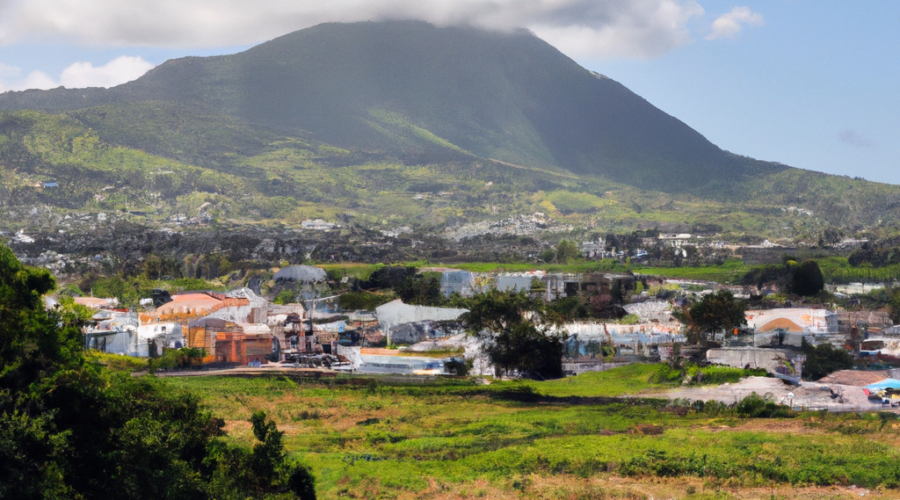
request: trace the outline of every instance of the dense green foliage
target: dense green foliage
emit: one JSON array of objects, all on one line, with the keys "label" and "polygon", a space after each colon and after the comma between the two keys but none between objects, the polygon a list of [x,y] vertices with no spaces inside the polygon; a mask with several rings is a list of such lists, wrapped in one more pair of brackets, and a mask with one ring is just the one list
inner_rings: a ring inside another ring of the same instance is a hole
[{"label": "dense green foliage", "polygon": [[446,301],[441,291],[440,275],[435,273],[430,273],[426,274],[414,274],[408,275],[397,285],[393,289],[394,293],[405,303],[415,305],[437,306],[441,305]]},{"label": "dense green foliage", "polygon": [[676,360],[669,363],[661,364],[656,372],[649,377],[648,381],[659,384],[681,384],[685,382],[695,385],[717,385],[725,383],[736,383],[742,378],[749,376],[767,376],[766,369],[744,369],[722,366],[711,366],[701,367],[694,363]]},{"label": "dense green foliage", "polygon": [[854,364],[853,359],[847,351],[841,348],[832,346],[831,344],[825,343],[815,346],[807,342],[805,338],[802,340],[801,351],[806,357],[806,361],[803,363],[802,372],[804,378],[808,380],[817,380],[839,370],[849,369],[853,368]]},{"label": "dense green foliage", "polygon": [[730,290],[721,290],[717,292],[705,295],[696,303],[691,306],[686,316],[682,312],[681,317],[688,326],[689,339],[695,343],[700,342],[705,334],[723,330],[728,331],[746,324],[745,312],[747,308],[746,302],[742,300],[736,300]]},{"label": "dense green foliage", "polygon": [[266,430],[257,434],[261,442],[250,454],[223,441],[222,422],[201,408],[196,397],[149,377],[133,377],[127,373],[113,373],[84,360],[81,335],[68,314],[44,309],[42,295],[56,286],[48,271],[23,267],[8,248],[0,247],[0,464],[0,497],[21,499],[56,498],[103,498],[146,499],[282,497],[314,498],[311,473],[303,466],[286,464],[279,432],[264,414],[254,415],[253,424]]},{"label": "dense green foliage", "polygon": [[339,301],[340,307],[346,310],[367,310],[372,311],[377,307],[394,299],[393,295],[385,294],[380,294],[365,292],[348,292],[341,294]]},{"label": "dense green foliage", "polygon": [[808,260],[792,269],[789,292],[802,296],[813,296],[824,290],[824,277],[816,261],[812,260]]},{"label": "dense green foliage", "polygon": [[558,263],[566,264],[570,261],[578,257],[580,252],[575,245],[575,243],[564,239],[558,244],[556,258]]},{"label": "dense green foliage", "polygon": [[784,264],[778,265],[761,266],[747,271],[741,279],[742,284],[753,285],[760,289],[767,284],[775,284],[792,294],[807,297],[815,296],[824,289],[825,277],[816,260],[807,260],[800,264],[785,255]]},{"label": "dense green foliage", "polygon": [[895,324],[900,324],[900,287],[895,289],[891,290],[890,295],[889,309],[891,318]]},{"label": "dense green foliage", "polygon": [[150,360],[148,368],[152,371],[163,369],[185,369],[197,364],[206,356],[205,349],[184,347],[177,349],[165,349],[160,356]]},{"label": "dense green foliage", "polygon": [[480,338],[484,344],[484,350],[494,365],[504,374],[518,374],[531,378],[547,379],[560,377],[562,373],[562,354],[565,335],[551,332],[550,328],[556,316],[547,314],[546,304],[542,300],[529,297],[526,292],[503,292],[493,289],[477,295],[467,301],[468,312],[460,318],[469,333]]}]

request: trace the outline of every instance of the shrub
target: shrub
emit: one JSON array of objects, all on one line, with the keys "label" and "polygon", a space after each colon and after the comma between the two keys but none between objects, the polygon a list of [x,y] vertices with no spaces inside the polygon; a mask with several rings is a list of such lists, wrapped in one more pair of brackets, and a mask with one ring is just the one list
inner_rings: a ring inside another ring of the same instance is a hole
[{"label": "shrub", "polygon": [[776,404],[761,397],[754,392],[739,402],[735,408],[735,413],[739,416],[753,418],[781,418],[793,416],[793,412],[789,408]]},{"label": "shrub", "polygon": [[814,347],[803,338],[801,346],[801,350],[806,357],[806,360],[803,365],[803,376],[808,380],[817,380],[837,370],[853,368],[853,360],[848,352],[840,348],[836,348],[829,344],[823,344]]}]

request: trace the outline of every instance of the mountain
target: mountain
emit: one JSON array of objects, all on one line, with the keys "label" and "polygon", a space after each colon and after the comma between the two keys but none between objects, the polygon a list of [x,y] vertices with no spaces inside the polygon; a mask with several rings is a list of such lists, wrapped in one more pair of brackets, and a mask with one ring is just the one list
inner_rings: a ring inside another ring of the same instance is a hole
[{"label": "mountain", "polygon": [[718,148],[682,122],[660,110],[615,81],[585,69],[528,31],[501,33],[466,27],[439,28],[423,22],[391,22],[320,25],[277,38],[238,54],[206,58],[190,57],[168,61],[135,81],[110,89],[61,89],[2,94],[0,110],[37,109],[58,112],[94,106],[152,101],[175,103],[233,117],[286,134],[298,135],[356,151],[381,151],[402,155],[414,162],[470,157],[490,158],[514,164],[604,177],[639,187],[670,191],[695,190],[715,179],[727,183],[785,169],[781,166],[738,157]]},{"label": "mountain", "polygon": [[[112,88],[34,90],[0,94],[0,229],[93,230],[101,220],[127,220],[142,224],[220,223],[297,225],[306,218],[353,221],[365,227],[391,229],[406,225],[428,229],[463,227],[454,234],[467,234],[467,226],[540,211],[562,223],[604,231],[703,227],[735,239],[745,236],[814,240],[831,224],[853,232],[900,233],[900,187],[811,172],[730,154],[613,80],[588,71],[527,31],[500,33],[465,27],[437,27],[417,21],[321,25],[292,33],[234,55],[166,61],[137,80]],[[59,188],[40,187],[52,180]]]}]

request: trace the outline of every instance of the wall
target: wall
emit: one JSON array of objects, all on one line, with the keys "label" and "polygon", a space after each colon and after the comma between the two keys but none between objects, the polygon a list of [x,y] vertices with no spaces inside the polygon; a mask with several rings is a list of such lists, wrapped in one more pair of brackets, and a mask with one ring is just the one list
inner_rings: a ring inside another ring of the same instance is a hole
[{"label": "wall", "polygon": [[794,356],[786,350],[782,349],[743,348],[721,348],[707,350],[707,360],[711,363],[739,368],[743,368],[748,365],[752,368],[762,368],[773,374],[782,363],[782,359],[790,359]]}]

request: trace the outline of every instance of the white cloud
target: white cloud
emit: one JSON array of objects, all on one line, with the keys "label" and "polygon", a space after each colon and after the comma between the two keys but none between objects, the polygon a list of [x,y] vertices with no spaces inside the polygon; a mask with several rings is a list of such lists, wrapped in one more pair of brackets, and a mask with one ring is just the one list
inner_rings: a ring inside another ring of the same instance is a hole
[{"label": "white cloud", "polygon": [[101,87],[112,87],[138,78],[155,66],[139,57],[121,56],[102,66],[95,67],[89,62],[77,62],[65,68],[61,73],[59,79],[55,80],[44,72],[38,71],[32,71],[25,78],[20,78],[21,72],[20,68],[0,64],[0,92],[12,90],[43,89],[55,88],[61,85],[70,88]]},{"label": "white cloud", "polygon": [[761,14],[752,12],[748,7],[734,7],[730,12],[721,16],[714,21],[711,26],[711,31],[706,37],[707,40],[714,40],[722,38],[733,39],[741,33],[744,25],[753,26],[760,26],[764,24],[764,19]]},{"label": "white cloud", "polygon": [[103,66],[95,67],[90,62],[81,62],[75,63],[64,69],[60,76],[60,83],[67,88],[102,87],[112,87],[138,78],[155,66],[139,57],[121,56]]},{"label": "white cloud", "polygon": [[417,19],[441,25],[467,24],[498,29],[528,28],[573,55],[593,55],[601,57],[652,57],[689,42],[688,20],[704,11],[694,0],[331,0],[269,0],[261,3],[242,0],[37,0],[0,0],[0,43],[7,44],[31,41],[62,41],[110,46],[216,47],[253,44],[320,23],[394,19]]}]

